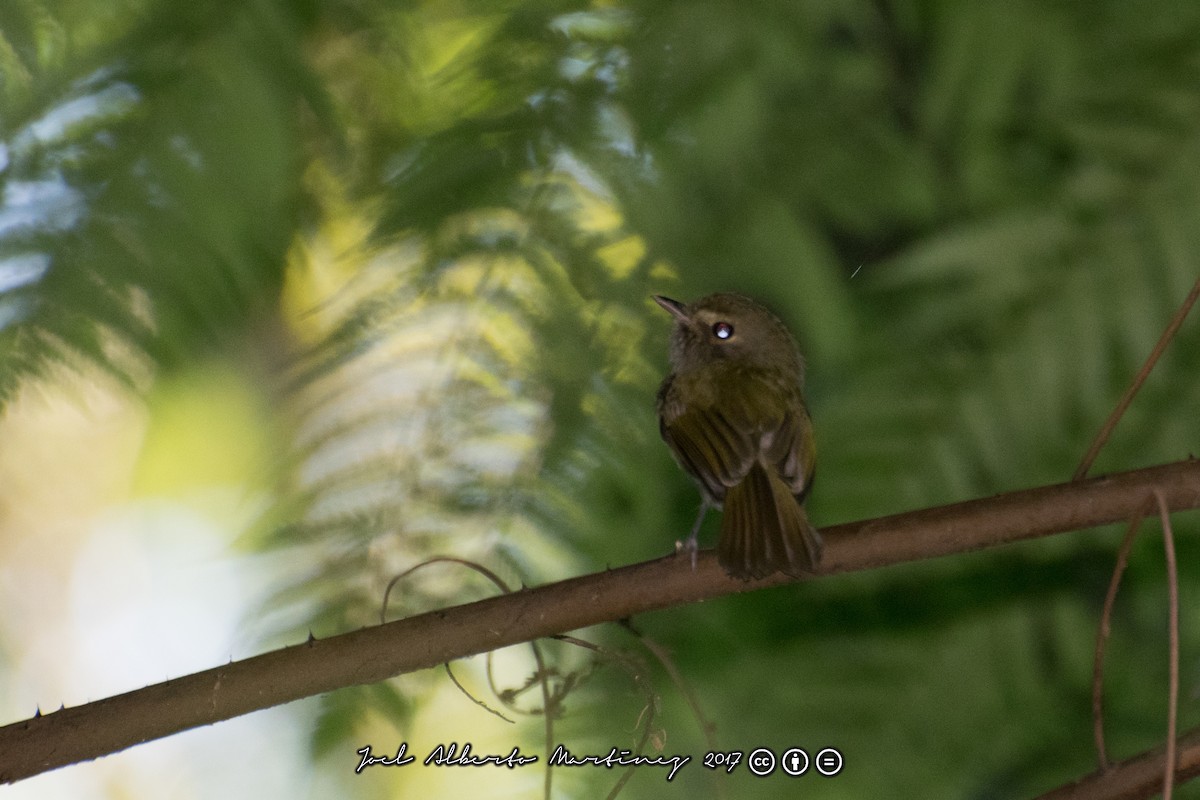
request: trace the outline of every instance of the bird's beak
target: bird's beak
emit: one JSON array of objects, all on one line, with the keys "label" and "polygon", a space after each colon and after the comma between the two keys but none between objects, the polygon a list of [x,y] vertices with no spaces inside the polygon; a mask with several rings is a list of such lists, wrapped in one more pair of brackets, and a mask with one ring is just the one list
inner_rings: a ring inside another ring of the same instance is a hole
[{"label": "bird's beak", "polygon": [[655,302],[681,322],[687,324],[689,321],[684,305],[678,301],[661,295],[653,295]]}]

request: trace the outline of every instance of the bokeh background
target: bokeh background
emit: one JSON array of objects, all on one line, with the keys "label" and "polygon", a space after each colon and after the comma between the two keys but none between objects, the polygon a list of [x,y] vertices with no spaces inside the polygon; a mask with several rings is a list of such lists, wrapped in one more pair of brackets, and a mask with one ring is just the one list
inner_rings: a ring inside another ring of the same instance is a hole
[{"label": "bokeh background", "polygon": [[[648,298],[738,290],[768,302],[794,329],[807,355],[820,467],[809,510],[824,525],[1064,480],[1200,271],[1200,5],[1188,0],[968,3],[911,0],[622,2],[307,0],[4,0],[0,13],[0,710],[8,723],[278,647],[375,623],[388,579],[432,555],[451,554],[484,564],[517,587],[663,555],[689,529],[699,497],[658,439],[652,396],[666,368],[667,317]],[[1028,797],[1093,770],[1089,686],[1094,631],[1121,531],[1113,528],[722,599],[633,620],[644,641],[613,624],[582,633],[603,651],[544,642],[556,742],[581,755],[633,747],[648,730],[647,754],[693,756],[671,785],[658,767],[637,770],[621,797]],[[497,653],[491,693],[482,656],[454,666],[457,679],[510,723],[471,702],[440,670],[311,699],[31,779],[8,791],[14,797],[539,797],[543,769],[355,768],[360,746],[425,755],[439,743],[470,741],[476,753],[544,753],[546,731],[528,647]],[[1110,753],[1127,756],[1162,740],[1167,710],[1166,599],[1160,540],[1148,532],[1137,545],[1115,617],[1106,688]],[[1186,324],[1096,465],[1101,473],[1187,457],[1200,442],[1200,322]],[[699,766],[712,740],[723,750],[839,747],[848,765],[838,778],[724,775]],[[1200,573],[1194,514],[1176,517],[1183,600],[1182,730],[1200,723]],[[443,563],[401,581],[387,612],[392,617],[494,593],[477,574]],[[554,772],[555,797],[603,797],[619,774],[598,768]],[[687,686],[674,683],[652,649],[667,651]]]}]

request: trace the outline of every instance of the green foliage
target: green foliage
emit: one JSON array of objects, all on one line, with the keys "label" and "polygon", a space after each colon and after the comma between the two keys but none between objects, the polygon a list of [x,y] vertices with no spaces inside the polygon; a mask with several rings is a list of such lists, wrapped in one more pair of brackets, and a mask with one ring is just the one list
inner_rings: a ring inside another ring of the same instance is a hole
[{"label": "green foliage", "polygon": [[4,86],[11,87],[3,115],[4,206],[0,210],[0,250],[3,266],[0,396],[9,396],[19,379],[58,361],[96,365],[131,383],[144,383],[158,367],[172,368],[236,340],[251,320],[270,314],[302,203],[297,182],[300,143],[296,111],[312,88],[298,77],[299,42],[293,19],[262,3],[229,13],[226,4],[199,4],[183,15],[170,5],[142,12],[141,24],[101,42],[91,41],[89,27],[56,25],[50,9],[32,1],[5,6],[14,21],[4,26],[10,59],[4,71]]},{"label": "green foliage", "polygon": [[[1127,4],[864,2],[561,2],[405,3],[267,0],[201,4],[19,1],[0,6],[0,398],[55,363],[101,368],[136,386],[215,351],[262,378],[290,431],[277,502],[254,543],[303,558],[277,599],[321,636],[373,621],[387,579],[435,552],[497,563],[507,579],[544,580],[664,553],[687,529],[699,498],[657,439],[651,398],[665,361],[666,318],[646,299],[653,290],[690,298],[721,288],[758,295],[792,324],[807,352],[820,468],[810,507],[819,525],[1064,479],[1198,273],[1200,248],[1200,6],[1180,0]],[[640,621],[674,650],[729,750],[766,743],[840,746],[851,760],[828,796],[990,797],[1029,794],[1091,770],[1087,716],[1090,644],[1115,541],[1106,531],[711,603]],[[1152,744],[1162,727],[1165,654],[1146,679],[1142,652],[1165,652],[1159,546],[1139,546],[1119,618],[1108,695],[1122,753]],[[1101,471],[1176,459],[1196,450],[1200,326],[1186,325],[1101,459]],[[402,585],[404,612],[476,596],[457,572],[429,570]],[[353,729],[358,695],[329,703],[315,742],[324,754]],[[705,749],[664,678],[661,690],[676,707],[669,752]],[[404,714],[413,704],[381,689],[368,703]],[[1180,542],[1185,598],[1199,581]],[[755,796],[787,796],[790,785],[758,782]],[[706,769],[681,779],[697,792],[712,789]],[[1194,652],[1199,629],[1186,613],[1184,652]],[[659,795],[653,780],[633,780],[628,795]]]}]

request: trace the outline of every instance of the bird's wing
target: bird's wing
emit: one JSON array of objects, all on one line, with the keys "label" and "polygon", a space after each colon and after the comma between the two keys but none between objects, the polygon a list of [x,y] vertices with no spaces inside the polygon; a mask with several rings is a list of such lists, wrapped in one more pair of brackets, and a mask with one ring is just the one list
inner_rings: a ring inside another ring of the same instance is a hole
[{"label": "bird's wing", "polygon": [[703,484],[713,498],[720,500],[727,489],[740,483],[758,459],[775,467],[794,494],[803,495],[810,480],[815,454],[812,445],[811,424],[803,405],[798,387],[774,379],[770,376],[747,371],[721,383],[725,388],[719,393],[699,393],[703,399],[686,405],[679,401],[677,387],[664,386],[661,401],[661,433],[683,467]]},{"label": "bird's wing", "polygon": [[726,489],[741,482],[759,455],[753,437],[739,431],[721,411],[715,408],[692,408],[685,411],[669,422],[664,419],[661,428],[663,437],[685,469],[704,485],[710,497],[718,501],[724,497]]},{"label": "bird's wing", "polygon": [[814,476],[816,455],[811,420],[801,397],[797,394],[793,401],[788,404],[789,410],[764,446],[765,462],[774,464],[779,474],[797,499],[803,500],[810,488]]}]

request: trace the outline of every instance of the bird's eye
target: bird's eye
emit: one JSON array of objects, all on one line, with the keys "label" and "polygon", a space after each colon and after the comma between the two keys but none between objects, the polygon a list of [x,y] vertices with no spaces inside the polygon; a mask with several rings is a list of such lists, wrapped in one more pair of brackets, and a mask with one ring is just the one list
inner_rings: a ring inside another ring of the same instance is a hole
[{"label": "bird's eye", "polygon": [[720,321],[713,324],[712,329],[713,334],[717,339],[724,340],[728,340],[733,336],[734,330],[733,326],[729,323],[724,321]]}]

